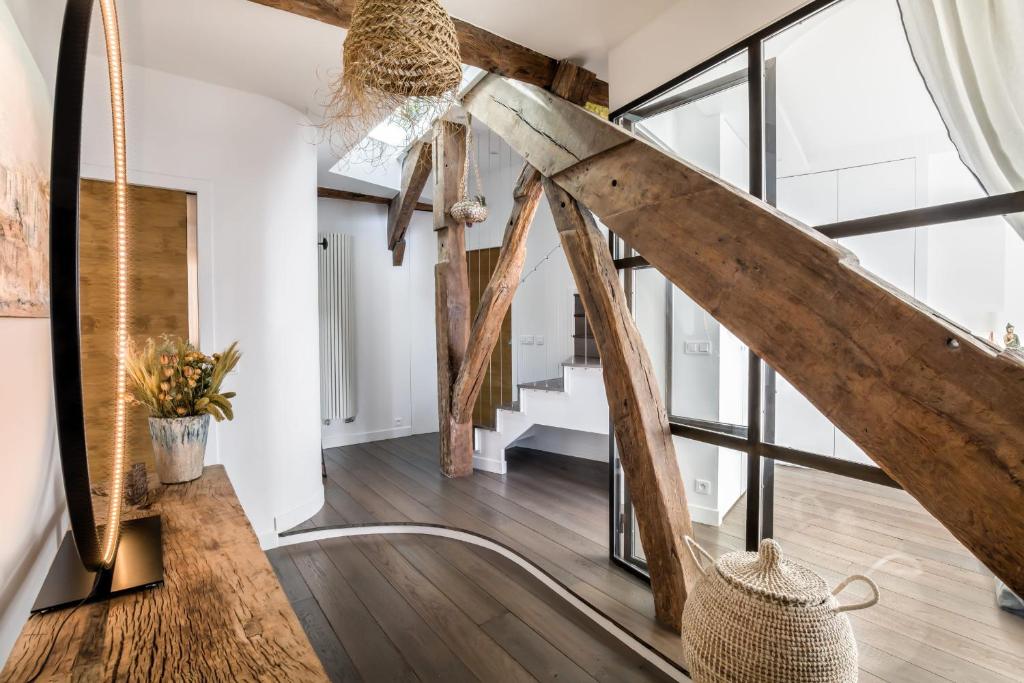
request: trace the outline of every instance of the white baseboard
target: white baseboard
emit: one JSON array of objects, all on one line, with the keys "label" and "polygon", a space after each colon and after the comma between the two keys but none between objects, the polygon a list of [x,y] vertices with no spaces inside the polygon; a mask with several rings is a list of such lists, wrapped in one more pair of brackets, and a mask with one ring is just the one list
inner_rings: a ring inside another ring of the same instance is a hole
[{"label": "white baseboard", "polygon": [[486,458],[474,453],[473,460],[473,465],[474,469],[492,473],[502,474],[503,475],[507,473],[507,464],[504,459]]},{"label": "white baseboard", "polygon": [[413,433],[411,425],[401,427],[358,433],[340,433],[322,430],[322,448],[330,448],[359,444],[375,441],[411,436]]},{"label": "white baseboard", "polygon": [[688,505],[692,521],[696,523],[717,527],[721,525],[724,515],[714,508],[710,508],[705,506],[701,506],[691,503]]}]

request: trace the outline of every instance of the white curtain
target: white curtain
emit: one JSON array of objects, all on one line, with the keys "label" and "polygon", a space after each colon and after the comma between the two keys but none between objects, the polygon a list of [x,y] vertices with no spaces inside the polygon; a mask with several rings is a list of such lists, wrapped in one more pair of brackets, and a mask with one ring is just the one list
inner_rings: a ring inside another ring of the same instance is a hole
[{"label": "white curtain", "polygon": [[[989,195],[1024,190],[1024,0],[898,0],[912,54],[962,160],[974,174]],[[1006,217],[1018,234],[1024,237],[1024,215],[1016,214]]]}]

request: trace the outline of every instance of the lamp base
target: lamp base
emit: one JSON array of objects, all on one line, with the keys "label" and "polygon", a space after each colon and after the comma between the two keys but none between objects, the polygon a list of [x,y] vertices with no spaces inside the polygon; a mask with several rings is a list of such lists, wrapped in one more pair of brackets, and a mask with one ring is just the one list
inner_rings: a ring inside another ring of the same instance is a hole
[{"label": "lamp base", "polygon": [[[156,586],[163,583],[161,518],[157,515],[123,522],[118,550],[113,567],[102,571],[97,584],[97,572],[86,570],[80,558],[71,531],[66,533],[31,612],[38,613],[75,606],[85,601],[92,602],[103,601],[115,596]],[[96,588],[90,597],[94,584]]]}]

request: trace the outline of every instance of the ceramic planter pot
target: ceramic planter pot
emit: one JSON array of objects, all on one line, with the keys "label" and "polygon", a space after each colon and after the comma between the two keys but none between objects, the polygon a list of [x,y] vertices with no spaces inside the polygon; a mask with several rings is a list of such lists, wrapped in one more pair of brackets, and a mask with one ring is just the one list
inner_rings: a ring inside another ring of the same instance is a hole
[{"label": "ceramic planter pot", "polygon": [[198,478],[202,473],[210,420],[210,415],[204,415],[176,418],[149,418],[149,428],[154,449],[156,472],[161,483],[170,484],[186,482]]}]

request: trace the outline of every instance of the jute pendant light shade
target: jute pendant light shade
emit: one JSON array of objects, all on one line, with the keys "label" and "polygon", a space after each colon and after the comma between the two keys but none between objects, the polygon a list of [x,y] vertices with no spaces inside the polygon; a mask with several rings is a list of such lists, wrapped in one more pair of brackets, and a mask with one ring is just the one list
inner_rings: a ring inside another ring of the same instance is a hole
[{"label": "jute pendant light shade", "polygon": [[458,38],[451,18],[436,0],[358,0],[343,48],[343,69],[340,77],[332,83],[326,122],[343,141],[354,136],[360,139],[372,127],[388,116],[411,131],[415,123],[451,102],[462,77]]}]

